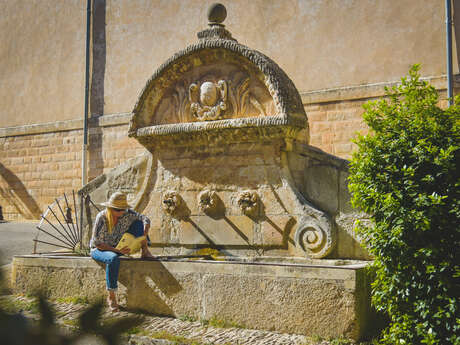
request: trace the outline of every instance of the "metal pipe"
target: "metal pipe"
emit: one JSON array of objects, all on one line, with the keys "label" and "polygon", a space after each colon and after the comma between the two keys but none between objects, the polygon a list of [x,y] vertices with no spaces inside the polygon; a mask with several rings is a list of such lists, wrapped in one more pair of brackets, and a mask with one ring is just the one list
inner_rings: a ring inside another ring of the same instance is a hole
[{"label": "metal pipe", "polygon": [[449,107],[453,104],[453,83],[452,78],[453,80],[452,63],[452,29],[451,0],[446,0],[446,31],[447,65],[447,94]]},{"label": "metal pipe", "polygon": [[[91,0],[87,0],[86,44],[85,88],[84,116],[83,137],[82,160],[82,186],[85,186],[87,182],[87,160],[88,138],[88,124],[89,102],[89,84],[90,62],[90,56],[91,20],[92,4]],[[82,232],[83,224],[83,207],[84,197],[82,193],[81,197],[80,210],[80,248],[84,247],[83,246]]]},{"label": "metal pipe", "polygon": [[89,84],[90,62],[90,41],[91,35],[90,31],[91,27],[91,0],[87,0],[87,8],[86,43],[86,50],[85,73],[85,93],[84,108],[83,135],[82,168],[82,186],[86,185],[87,181],[87,157],[88,135],[88,121],[89,99]]}]

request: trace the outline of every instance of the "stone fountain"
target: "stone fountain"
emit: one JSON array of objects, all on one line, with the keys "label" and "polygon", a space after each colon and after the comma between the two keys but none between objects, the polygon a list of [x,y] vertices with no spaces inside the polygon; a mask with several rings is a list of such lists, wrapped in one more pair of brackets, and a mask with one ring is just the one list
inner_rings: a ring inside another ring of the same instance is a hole
[{"label": "stone fountain", "polygon": [[[88,196],[95,205],[102,203],[115,191],[125,191],[135,209],[149,216],[152,221],[150,236],[152,252],[169,258],[157,261],[123,260],[120,278],[128,306],[166,315],[221,319],[249,327],[312,335],[362,337],[369,321],[369,286],[365,265],[369,257],[354,235],[353,226],[360,216],[350,205],[347,187],[347,162],[310,146],[308,119],[295,85],[277,64],[266,56],[237,42],[223,24],[227,12],[222,5],[213,5],[208,13],[209,27],[198,33],[198,42],[173,55],[148,80],[134,108],[128,135],[137,139],[148,151],[90,182],[80,192]],[[182,258],[201,251],[219,252],[218,260],[187,260]],[[25,275],[28,258],[16,258],[16,282],[21,285],[21,272]],[[93,208],[87,207],[88,230],[95,215]],[[62,262],[51,264],[64,270],[74,266]],[[103,274],[97,265],[90,262],[91,268]],[[95,288],[87,287],[86,294],[96,293]]]}]

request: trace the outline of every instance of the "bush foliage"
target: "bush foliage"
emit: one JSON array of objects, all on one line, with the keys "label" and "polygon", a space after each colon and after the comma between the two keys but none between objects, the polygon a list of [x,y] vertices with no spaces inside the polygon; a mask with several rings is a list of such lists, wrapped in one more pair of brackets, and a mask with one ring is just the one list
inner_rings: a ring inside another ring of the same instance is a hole
[{"label": "bush foliage", "polygon": [[353,205],[369,214],[374,222],[371,226],[361,226],[358,231],[375,260],[376,278],[373,284],[373,303],[379,311],[386,313],[390,318],[390,325],[384,332],[380,341],[384,344],[460,344],[460,184],[458,163],[460,159],[459,121],[460,117],[460,98],[455,99],[455,104],[444,110],[438,106],[438,94],[434,88],[419,78],[419,65],[411,67],[408,78],[403,78],[401,85],[386,90],[386,98],[366,104],[364,118],[370,130],[368,135],[358,137],[355,141],[359,148],[352,158],[350,168],[350,188]]}]

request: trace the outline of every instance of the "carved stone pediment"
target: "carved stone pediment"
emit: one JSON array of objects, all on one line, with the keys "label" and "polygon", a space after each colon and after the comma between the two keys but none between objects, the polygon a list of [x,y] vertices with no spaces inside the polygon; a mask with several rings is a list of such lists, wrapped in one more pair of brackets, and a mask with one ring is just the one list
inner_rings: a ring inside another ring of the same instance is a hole
[{"label": "carved stone pediment", "polygon": [[151,126],[158,125],[251,117],[280,115],[280,110],[264,81],[265,77],[261,71],[236,54],[220,49],[212,51],[204,50],[183,58],[179,63],[179,70],[189,70],[178,76],[171,71],[165,72],[163,85],[170,83],[164,90],[158,88],[154,89],[155,94],[162,94],[162,99],[155,103],[152,95],[138,116],[139,125]]},{"label": "carved stone pediment", "polygon": [[219,120],[226,119],[277,115],[275,104],[266,86],[262,83],[257,75],[258,71],[241,70],[241,68],[229,63],[221,63],[208,66],[201,66],[186,74],[165,92],[163,98],[155,109],[152,109],[152,117],[150,125],[158,125]]},{"label": "carved stone pediment", "polygon": [[[129,135],[136,138],[144,145],[151,148],[162,142],[171,141],[171,145],[176,145],[175,133],[181,133],[181,137],[189,137],[190,143],[204,131],[213,132],[225,127],[227,136],[229,130],[237,129],[244,132],[242,128],[276,126],[288,126],[303,129],[302,142],[308,142],[308,122],[299,94],[292,82],[277,64],[261,53],[240,44],[232,38],[229,32],[221,27],[215,27],[203,31],[199,34],[200,42],[192,45],[174,55],[156,71],[143,90],[134,109],[129,131]],[[207,126],[199,123],[226,121],[225,125]],[[254,118],[259,119],[269,118],[267,121],[240,121]],[[195,123],[198,126],[188,126]]]}]

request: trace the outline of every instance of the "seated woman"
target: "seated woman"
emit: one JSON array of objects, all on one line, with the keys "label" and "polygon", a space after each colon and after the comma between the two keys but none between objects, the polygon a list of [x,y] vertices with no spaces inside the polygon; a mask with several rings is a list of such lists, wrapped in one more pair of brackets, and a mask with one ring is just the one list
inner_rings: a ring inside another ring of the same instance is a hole
[{"label": "seated woman", "polygon": [[[115,248],[125,232],[129,232],[136,237],[143,236],[147,236],[150,225],[149,218],[130,209],[126,195],[120,192],[114,192],[108,201],[102,204],[107,208],[97,214],[92,233],[92,237],[90,243],[91,253],[91,257],[95,260],[106,264],[106,281],[108,293],[108,304],[113,312],[119,311],[116,295],[118,277],[120,262],[119,256],[129,254],[131,250],[127,247],[121,248],[120,250]],[[142,258],[153,257],[148,249],[146,239],[142,243]]]}]

